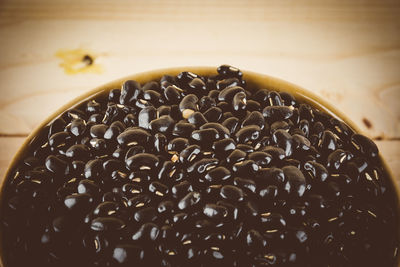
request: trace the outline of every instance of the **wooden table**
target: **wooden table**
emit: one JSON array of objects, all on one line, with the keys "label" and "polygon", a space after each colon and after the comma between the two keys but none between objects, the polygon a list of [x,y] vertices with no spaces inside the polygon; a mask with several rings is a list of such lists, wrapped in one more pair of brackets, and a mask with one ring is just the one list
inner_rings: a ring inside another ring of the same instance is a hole
[{"label": "wooden table", "polygon": [[[258,1],[237,0],[229,1],[204,0],[200,1],[170,0],[166,1],[148,0],[130,1],[34,0],[1,0],[0,5],[0,175],[2,178],[12,157],[27,135],[44,119],[64,103],[85,92],[108,81],[134,73],[164,67],[195,65],[217,66],[223,63],[231,64],[246,70],[251,70],[276,76],[300,85],[325,98],[351,117],[366,135],[376,140],[383,155],[400,183],[400,64],[400,1],[377,0],[373,1],[296,0]],[[86,53],[95,59],[90,67],[80,61]]]}]

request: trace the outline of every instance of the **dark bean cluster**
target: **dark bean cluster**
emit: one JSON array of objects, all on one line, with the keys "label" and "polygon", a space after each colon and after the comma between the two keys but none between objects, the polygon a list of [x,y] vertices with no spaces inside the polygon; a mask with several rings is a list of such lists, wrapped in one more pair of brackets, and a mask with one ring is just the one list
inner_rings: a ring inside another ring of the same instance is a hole
[{"label": "dark bean cluster", "polygon": [[141,84],[132,80],[126,81],[121,87],[97,96],[63,113],[37,135],[7,182],[2,209],[3,245],[7,267],[36,266],[50,267],[61,266],[193,266],[298,266],[394,266],[398,251],[398,221],[394,191],[378,156],[377,146],[368,138],[355,132],[342,121],[308,104],[305,100],[295,99],[291,93],[250,87],[243,78],[242,72],[234,67],[224,65],[219,67],[215,76],[203,77],[190,72],[183,72],[176,76],[165,75],[159,80]]}]

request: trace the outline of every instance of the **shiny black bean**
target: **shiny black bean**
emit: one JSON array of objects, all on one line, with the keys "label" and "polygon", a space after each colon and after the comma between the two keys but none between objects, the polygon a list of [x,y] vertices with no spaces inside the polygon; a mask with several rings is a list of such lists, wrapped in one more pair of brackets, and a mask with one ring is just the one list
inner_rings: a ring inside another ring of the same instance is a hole
[{"label": "shiny black bean", "polygon": [[252,160],[245,160],[234,164],[232,168],[233,172],[238,176],[245,175],[251,175],[258,171],[258,170],[260,167]]},{"label": "shiny black bean", "polygon": [[214,168],[207,172],[207,173],[205,176],[205,180],[206,180],[214,184],[218,184],[223,181],[226,180],[227,180],[231,177],[231,173],[227,168],[220,166],[215,168]]},{"label": "shiny black bean", "polygon": [[301,135],[297,134],[293,134],[292,137],[292,142],[295,150],[298,150],[307,151],[311,149],[311,142],[305,137]]},{"label": "shiny black bean", "polygon": [[169,215],[175,212],[175,205],[173,201],[169,200],[164,200],[166,201],[161,201],[158,206],[157,209],[160,214],[167,214]]},{"label": "shiny black bean", "polygon": [[93,125],[90,129],[90,135],[94,138],[103,138],[106,131],[108,127],[107,125],[103,124],[95,124],[97,125]]},{"label": "shiny black bean", "polygon": [[229,103],[231,103],[234,97],[237,93],[241,92],[245,93],[244,89],[242,87],[238,86],[231,86],[233,87],[228,87],[219,92],[218,99],[219,101],[223,101]]},{"label": "shiny black bean", "polygon": [[88,157],[89,159],[90,153],[89,148],[85,145],[81,144],[77,144],[68,148],[65,155],[70,158],[72,158],[78,160],[86,160]]},{"label": "shiny black bean", "polygon": [[178,136],[186,138],[190,137],[192,132],[194,131],[196,127],[194,124],[190,123],[183,122],[179,122],[175,124],[172,133],[174,136]]},{"label": "shiny black bean", "polygon": [[152,170],[158,166],[159,162],[159,160],[155,155],[147,153],[140,153],[128,158],[126,161],[126,165],[129,170]]},{"label": "shiny black bean", "polygon": [[156,181],[155,182],[151,182],[149,185],[149,191],[159,196],[164,196],[169,192],[169,188],[166,185]]},{"label": "shiny black bean", "polygon": [[238,202],[243,201],[245,196],[242,190],[239,188],[235,186],[231,185],[224,185],[221,189],[220,193],[221,197],[229,201],[236,202]]},{"label": "shiny black bean", "polygon": [[287,92],[279,92],[281,98],[286,106],[295,106],[297,102],[296,101],[293,95]]},{"label": "shiny black bean", "polygon": [[257,140],[260,136],[261,131],[260,127],[259,127],[255,125],[249,125],[242,128],[235,133],[235,136],[238,143],[248,143],[246,142]]},{"label": "shiny black bean", "polygon": [[245,179],[240,177],[236,177],[234,178],[234,182],[233,184],[238,187],[242,189],[246,189],[254,193],[255,193],[257,188],[256,185],[255,181],[251,179]]},{"label": "shiny black bean", "polygon": [[341,149],[338,149],[329,154],[329,155],[327,159],[327,168],[330,169],[337,170],[341,168],[342,164],[348,160],[351,155],[347,152]]},{"label": "shiny black bean", "polygon": [[55,133],[49,137],[48,142],[51,148],[58,149],[63,148],[71,144],[71,138],[68,132],[58,132],[56,133]]},{"label": "shiny black bean", "polygon": [[86,193],[82,194],[74,194],[67,196],[64,200],[64,204],[69,210],[83,212],[89,210],[92,205],[94,201],[93,197],[89,194]]},{"label": "shiny black bean", "polygon": [[189,145],[189,140],[185,138],[179,137],[173,139],[168,143],[167,148],[168,152],[172,154],[176,153],[178,154],[183,150]]},{"label": "shiny black bean", "polygon": [[162,96],[159,92],[152,90],[145,90],[142,95],[142,98],[146,101],[150,102],[151,103],[155,106],[157,107],[163,103],[163,98],[160,96]]},{"label": "shiny black bean", "polygon": [[182,97],[181,92],[182,94],[183,90],[175,85],[169,85],[164,91],[164,96],[167,101],[168,102],[172,103],[176,103],[180,101]]},{"label": "shiny black bean", "polygon": [[238,149],[246,153],[250,153],[254,152],[254,148],[250,145],[246,144],[237,144],[237,149]]},{"label": "shiny black bean", "polygon": [[235,78],[229,78],[221,80],[220,80],[216,83],[216,87],[218,90],[222,90],[228,87],[239,86],[241,86],[241,81],[239,79]]},{"label": "shiny black bean", "polygon": [[68,165],[66,161],[63,160],[59,157],[52,155],[51,155],[46,158],[45,163],[46,168],[50,171],[57,174],[64,174],[67,170]]},{"label": "shiny black bean", "polygon": [[140,85],[138,82],[131,80],[126,80],[122,86],[122,87],[119,100],[120,104],[125,105],[132,104],[137,100],[140,93],[141,86]]},{"label": "shiny black bean", "polygon": [[204,124],[208,122],[203,113],[197,112],[193,112],[188,118],[188,122],[196,126],[197,127],[199,127]]},{"label": "shiny black bean", "polygon": [[157,212],[155,208],[153,207],[145,207],[135,212],[133,216],[134,220],[140,223],[151,222],[156,220],[157,218]]},{"label": "shiny black bean", "polygon": [[360,134],[353,134],[351,138],[351,142],[354,148],[361,153],[367,157],[374,158],[378,156],[379,152],[379,151],[376,145],[372,140],[365,136]]},{"label": "shiny black bean", "polygon": [[188,146],[180,152],[179,159],[182,163],[186,163],[191,162],[196,159],[197,156],[201,153],[201,149],[200,146],[196,145],[191,145],[189,146]]},{"label": "shiny black bean", "polygon": [[152,120],[150,123],[149,128],[150,129],[154,132],[169,133],[171,132],[173,128],[175,123],[172,117],[168,115],[164,115],[156,119]]},{"label": "shiny black bean", "polygon": [[211,107],[203,113],[203,114],[205,118],[208,122],[218,122],[222,117],[223,112],[221,108],[217,107]]},{"label": "shiny black bean", "polygon": [[293,166],[286,166],[282,168],[282,169],[287,180],[286,184],[285,185],[285,189],[288,193],[298,197],[302,197],[305,192],[306,188],[306,180],[302,172],[297,168]]},{"label": "shiny black bean", "polygon": [[242,79],[243,74],[238,68],[228,65],[222,65],[217,68],[217,72],[219,73],[221,77],[228,78],[236,78],[240,80]]},{"label": "shiny black bean", "polygon": [[149,142],[151,137],[151,135],[146,131],[138,128],[136,129],[128,129],[123,132],[119,135],[118,134],[117,140],[120,145],[126,146],[130,146],[140,144],[145,144]]},{"label": "shiny black bean", "polygon": [[245,92],[239,92],[235,94],[232,100],[232,107],[233,111],[237,113],[237,114],[241,114],[238,112],[245,111],[247,106],[247,101]]},{"label": "shiny black bean", "polygon": [[306,120],[301,120],[299,124],[299,128],[301,129],[304,134],[304,136],[308,137],[308,136],[310,132],[310,126],[308,121]]},{"label": "shiny black bean", "polygon": [[268,185],[267,187],[260,190],[259,193],[260,197],[262,198],[270,201],[276,198],[279,194],[279,190],[277,186],[275,185]]},{"label": "shiny black bean", "polygon": [[84,194],[95,195],[99,193],[100,192],[100,188],[98,184],[97,185],[94,181],[87,179],[83,180],[81,180],[78,185],[77,190],[79,194]]},{"label": "shiny black bean", "polygon": [[213,128],[210,128],[206,129],[196,130],[192,132],[192,139],[193,139],[201,143],[211,143],[210,145],[212,145],[212,141],[213,142],[219,139],[220,137],[220,136],[217,130]]},{"label": "shiny black bean", "polygon": [[292,147],[292,138],[290,134],[284,130],[280,129],[278,130],[277,130],[273,133],[272,138],[273,142],[278,145],[278,147],[282,148],[285,152],[286,157],[287,156],[290,156],[292,153],[293,152]]},{"label": "shiny black bean", "polygon": [[77,136],[80,136],[85,132],[86,128],[86,122],[83,120],[79,118],[75,119],[71,122],[70,132],[74,135]]},{"label": "shiny black bean", "polygon": [[324,153],[328,153],[337,149],[337,140],[335,136],[331,131],[327,130],[325,130],[322,134],[321,140],[320,141],[318,145],[319,150],[323,152]]},{"label": "shiny black bean", "polygon": [[232,151],[226,159],[226,161],[228,164],[232,164],[232,165],[243,161],[245,160],[247,155],[246,152],[243,151],[238,149],[236,149]]},{"label": "shiny black bean", "polygon": [[287,131],[290,129],[290,125],[285,121],[276,121],[271,124],[270,129],[271,134],[273,134],[276,130],[281,129]]},{"label": "shiny black bean", "polygon": [[203,209],[203,213],[208,217],[215,220],[221,220],[226,217],[227,217],[228,213],[228,210],[224,206],[211,203],[207,204],[206,204]]},{"label": "shiny black bean", "polygon": [[200,127],[200,130],[205,129],[213,129],[217,130],[220,137],[223,138],[229,138],[230,134],[229,128],[228,130],[225,126],[224,126],[218,123],[213,122],[209,122],[204,124]]},{"label": "shiny black bean", "polygon": [[164,134],[160,133],[156,133],[154,136],[154,145],[155,151],[159,152],[157,153],[161,153],[165,151],[166,151],[167,143],[167,138]]},{"label": "shiny black bean", "polygon": [[108,128],[104,134],[104,139],[111,140],[115,139],[120,133],[124,131],[125,127],[123,123],[119,121],[114,121],[116,122],[111,123],[110,127]]},{"label": "shiny black bean", "polygon": [[225,157],[229,155],[236,147],[236,145],[235,141],[231,138],[228,138],[217,141],[215,141],[212,146],[213,151],[214,151],[217,156]]},{"label": "shiny black bean", "polygon": [[184,118],[188,118],[193,112],[198,110],[198,103],[197,105],[198,100],[199,100],[197,96],[193,94],[188,94],[183,98],[179,104],[179,108]]},{"label": "shiny black bean", "polygon": [[263,115],[267,120],[271,121],[275,121],[289,119],[293,114],[293,109],[289,107],[285,106],[267,106],[267,107],[263,109]]},{"label": "shiny black bean", "polygon": [[207,90],[205,82],[201,79],[196,77],[197,78],[192,79],[188,84],[191,89],[192,89],[191,91],[198,94],[205,93],[206,93],[206,89]]},{"label": "shiny black bean", "polygon": [[144,108],[139,112],[138,119],[139,127],[146,129],[149,129],[150,127],[150,122],[156,119],[157,115],[157,111],[153,106],[149,106]]},{"label": "shiny black bean", "polygon": [[309,161],[307,161],[304,165],[304,169],[312,174],[312,178],[313,178],[319,181],[323,182],[327,179],[329,174],[326,168],[321,164],[317,162]]},{"label": "shiny black bean", "polygon": [[116,246],[113,250],[112,255],[113,259],[120,264],[127,265],[132,265],[136,264],[142,260],[143,260],[144,256],[144,251],[142,247],[136,245],[128,244],[121,244]]},{"label": "shiny black bean", "polygon": [[218,159],[212,158],[203,158],[195,162],[187,168],[187,171],[189,174],[194,172],[200,174],[201,174],[217,166],[219,162]]},{"label": "shiny black bean", "polygon": [[160,169],[158,173],[158,179],[167,181],[173,176],[176,171],[176,166],[174,162],[170,161],[164,161],[164,162]]},{"label": "shiny black bean", "polygon": [[152,223],[149,222],[142,225],[132,236],[132,240],[137,241],[145,241],[143,242],[150,241],[154,241],[158,238],[160,231],[160,229],[156,224]]},{"label": "shiny black bean", "polygon": [[262,168],[257,172],[256,181],[258,184],[266,186],[271,185],[275,185],[279,186],[286,182],[286,178],[283,171],[284,170],[274,167],[270,168]]},{"label": "shiny black bean", "polygon": [[230,134],[233,134],[236,130],[239,123],[239,119],[235,117],[225,119],[222,123],[222,125],[229,130]]},{"label": "shiny black bean", "polygon": [[269,154],[265,152],[260,151],[256,151],[249,154],[248,157],[249,160],[253,160],[255,163],[261,167],[266,167],[271,162],[272,158],[273,157]]},{"label": "shiny black bean", "polygon": [[267,98],[270,105],[273,106],[281,106],[283,105],[283,101],[280,95],[280,94],[275,91],[270,91],[268,94]]},{"label": "shiny black bean", "polygon": [[199,192],[193,191],[194,192],[190,192],[179,201],[178,204],[179,209],[184,210],[185,210],[192,207],[197,204],[201,201],[201,195]]},{"label": "shiny black bean", "polygon": [[190,181],[183,181],[176,184],[172,187],[171,191],[174,197],[177,198],[181,197],[187,194],[188,193],[193,191],[193,188],[191,183],[188,182]]},{"label": "shiny black bean", "polygon": [[250,125],[255,125],[259,127],[260,127],[261,130],[264,129],[265,125],[265,120],[262,114],[258,111],[253,111],[246,117],[242,123],[242,127],[244,127]]}]

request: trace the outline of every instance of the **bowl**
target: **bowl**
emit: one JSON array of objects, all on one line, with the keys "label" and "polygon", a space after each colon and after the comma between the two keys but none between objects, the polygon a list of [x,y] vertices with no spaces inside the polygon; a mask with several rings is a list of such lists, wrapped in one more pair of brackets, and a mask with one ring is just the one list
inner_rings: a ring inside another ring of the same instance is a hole
[{"label": "bowl", "polygon": [[[7,182],[12,178],[12,174],[21,159],[34,143],[37,136],[45,128],[56,118],[62,114],[66,110],[78,106],[85,101],[97,96],[100,96],[115,88],[120,88],[124,81],[129,80],[135,80],[142,84],[149,81],[158,80],[165,74],[176,75],[183,71],[189,71],[204,76],[215,75],[215,67],[180,67],[178,68],[172,68],[162,69],[136,74],[120,79],[111,82],[96,88],[76,98],[63,106],[42,122],[26,139],[13,158],[1,183],[0,196],[0,206],[2,209]],[[344,122],[357,133],[361,133],[357,126],[343,113],[338,110],[325,100],[311,92],[291,83],[263,74],[247,71],[243,71],[243,77],[247,82],[247,88],[251,88],[255,90],[262,88],[273,89],[277,91],[286,91],[291,93],[295,98],[305,102],[319,109]],[[395,180],[383,158],[380,155],[378,159],[382,164],[384,169],[390,179],[389,187],[395,192],[395,208],[397,212],[397,217],[400,217],[400,191],[398,186],[396,186]],[[0,261],[3,267],[7,267],[4,249],[7,245],[2,242],[0,244]],[[0,230],[1,240],[3,240],[3,227],[0,225]],[[400,240],[400,229],[396,233],[392,233],[398,236],[398,240]],[[396,263],[400,263],[399,253],[397,253]],[[0,212],[3,216],[3,211],[1,208]]]}]

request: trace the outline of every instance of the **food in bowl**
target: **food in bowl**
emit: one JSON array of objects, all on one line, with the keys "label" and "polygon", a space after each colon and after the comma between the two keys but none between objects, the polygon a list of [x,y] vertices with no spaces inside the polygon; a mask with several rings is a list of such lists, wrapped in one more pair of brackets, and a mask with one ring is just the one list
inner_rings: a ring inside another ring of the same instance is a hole
[{"label": "food in bowl", "polygon": [[380,158],[377,146],[368,138],[356,132],[342,120],[305,97],[294,96],[296,92],[256,87],[239,69],[222,64],[213,75],[200,75],[186,71],[141,83],[131,80],[124,81],[121,89],[112,89],[96,94],[56,117],[34,137],[10,171],[3,189],[1,212],[3,257],[5,267],[30,266],[204,266],[215,264],[222,266],[391,266],[396,264],[399,242],[398,199],[389,175]]}]

